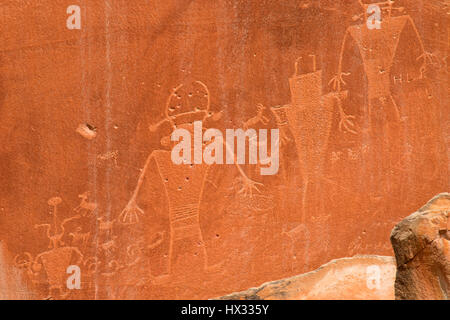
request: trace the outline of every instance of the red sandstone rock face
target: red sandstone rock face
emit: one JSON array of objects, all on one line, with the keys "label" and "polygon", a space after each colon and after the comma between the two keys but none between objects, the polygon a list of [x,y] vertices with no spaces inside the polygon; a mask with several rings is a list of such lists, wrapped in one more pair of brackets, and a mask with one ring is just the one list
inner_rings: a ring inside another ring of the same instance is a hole
[{"label": "red sandstone rock face", "polygon": [[246,291],[225,296],[220,299],[227,300],[259,299],[268,300],[343,300],[394,300],[395,261],[392,257],[370,256],[356,256],[351,258],[343,258],[334,260],[311,272],[290,278],[267,283],[257,288],[253,288]]},{"label": "red sandstone rock face", "polygon": [[450,194],[446,193],[437,196],[431,200],[423,207],[413,214],[401,221],[392,231],[391,240],[395,252],[397,263],[397,273],[395,283],[395,293],[396,299],[449,299],[450,291]]},{"label": "red sandstone rock face", "polygon": [[[384,8],[382,30],[367,30],[364,9],[357,1],[316,0],[218,1],[186,0],[121,0],[85,1],[80,4],[81,29],[67,29],[69,1],[41,0],[37,1],[13,0],[0,2],[0,239],[8,245],[13,266],[24,272],[36,297],[61,299],[210,298],[244,290],[275,279],[281,279],[308,272],[333,259],[361,254],[393,255],[388,236],[394,225],[436,194],[449,190],[450,113],[448,103],[448,6],[445,1],[398,0],[393,8]],[[204,119],[204,128],[230,129],[234,128],[280,129],[280,167],[277,175],[260,176],[261,165],[174,165],[170,160],[171,136],[175,126],[192,130],[192,121]],[[81,269],[81,290],[69,290],[66,286],[67,268],[75,264]]]}]

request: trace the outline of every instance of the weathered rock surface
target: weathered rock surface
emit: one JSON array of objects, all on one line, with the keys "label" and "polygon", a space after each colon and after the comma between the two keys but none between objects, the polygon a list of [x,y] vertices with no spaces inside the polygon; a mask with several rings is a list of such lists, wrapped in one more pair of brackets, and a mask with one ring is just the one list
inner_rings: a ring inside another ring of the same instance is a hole
[{"label": "weathered rock surface", "polygon": [[397,271],[395,285],[395,293],[396,299],[448,299],[450,292],[450,224],[449,220],[450,200],[450,193],[443,193],[433,198],[423,207],[399,223],[392,231],[391,240],[395,253],[397,264]]},{"label": "weathered rock surface", "polygon": [[[0,239],[6,243],[13,259],[17,256],[28,283],[38,299],[206,299],[244,290],[267,282],[307,273],[336,258],[367,254],[393,256],[389,236],[395,224],[449,186],[448,93],[448,11],[443,0],[406,0],[389,2],[382,15],[382,30],[367,29],[367,5],[355,0],[275,0],[265,1],[233,0],[137,0],[105,1],[0,0]],[[170,156],[175,144],[170,138],[176,126],[192,132],[194,122],[202,120],[202,134],[212,128],[225,135],[228,129],[253,129],[258,134],[257,149],[267,148],[279,171],[272,175],[261,175],[261,169],[268,166],[260,155],[252,164],[254,144],[245,143],[244,165],[203,162],[207,144],[198,149],[192,140],[189,155],[202,154],[200,163],[176,165]],[[67,269],[81,257],[81,290],[67,290]],[[326,297],[341,297],[346,281],[336,278],[345,273],[327,275],[336,286]],[[5,270],[0,276],[9,281],[14,261]],[[279,130],[279,144],[272,143],[271,130]],[[68,14],[76,4],[81,17]],[[268,130],[267,141],[261,140],[260,130]],[[72,20],[80,20],[79,29],[71,29]],[[19,292],[13,284],[8,296]],[[321,283],[316,292],[329,287]],[[357,297],[352,288],[347,296]]]},{"label": "weathered rock surface", "polygon": [[13,267],[13,260],[10,255],[4,242],[0,240],[0,300],[32,299],[33,297],[24,281],[23,281],[21,272],[16,268]]},{"label": "weathered rock surface", "polygon": [[287,300],[317,300],[321,299],[334,300],[352,299],[371,300],[389,300],[394,299],[395,261],[393,257],[383,256],[353,256],[355,257],[337,259],[330,262],[311,272],[290,278],[267,283],[257,288],[252,288],[246,291],[232,294],[219,298],[226,300],[259,300],[257,299],[268,300],[278,299]]}]

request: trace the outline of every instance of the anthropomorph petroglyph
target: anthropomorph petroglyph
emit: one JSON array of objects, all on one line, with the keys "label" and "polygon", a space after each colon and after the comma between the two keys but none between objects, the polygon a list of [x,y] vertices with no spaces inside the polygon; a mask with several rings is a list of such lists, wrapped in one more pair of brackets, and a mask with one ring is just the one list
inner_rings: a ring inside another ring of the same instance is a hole
[{"label": "anthropomorph petroglyph", "polygon": [[[341,129],[354,132],[353,127],[352,117],[345,114],[341,105],[341,100],[345,99],[347,95],[347,91],[341,91],[341,84],[345,83],[342,78],[345,73],[340,73],[330,82],[335,86],[336,91],[324,95],[322,92],[322,71],[317,69],[316,58],[314,55],[310,55],[312,62],[312,72],[301,73],[300,66],[301,57],[295,63],[295,73],[289,80],[291,92],[291,104],[285,107],[283,113],[278,112],[278,115],[286,114],[287,121],[294,137],[299,158],[299,162],[303,179],[302,196],[302,210],[304,216],[306,211],[305,204],[307,201],[306,197],[311,179],[320,178],[330,135],[334,111],[335,106],[339,110]],[[272,111],[282,110],[278,108]]]},{"label": "anthropomorph petroglyph", "polygon": [[[195,246],[200,246],[196,254],[197,258],[203,261],[202,269],[209,270],[215,269],[208,264],[206,249],[199,223],[199,211],[205,183],[210,165],[198,161],[197,151],[201,152],[213,143],[219,143],[228,154],[233,153],[233,163],[237,169],[242,186],[238,192],[251,195],[262,184],[251,180],[245,173],[232,149],[224,139],[215,140],[218,136],[214,138],[209,141],[202,141],[202,149],[198,149],[189,147],[188,152],[194,152],[194,162],[189,161],[178,163],[172,162],[171,152],[163,150],[153,151],[147,159],[138,180],[137,185],[126,207],[119,216],[119,221],[124,224],[137,223],[144,212],[138,205],[138,197],[147,174],[149,170],[158,172],[164,186],[169,205],[169,218],[170,224],[168,268],[171,274],[176,262],[177,257],[182,255],[181,249],[184,243],[190,242]],[[209,120],[218,118],[210,109],[210,94],[207,87],[201,81],[196,81],[189,87],[181,85],[173,89],[167,101],[165,110],[166,118],[157,124],[149,127],[154,133],[163,123],[169,123],[173,130],[181,129],[190,134],[194,135],[194,140],[199,135],[207,134],[208,130],[198,125]],[[161,141],[162,146],[171,146],[171,141],[165,136]],[[257,120],[267,123],[268,119],[262,116],[263,109],[259,109],[260,115]]]},{"label": "anthropomorph petroglyph", "polygon": [[[83,255],[78,247],[70,246],[66,246],[62,240],[65,234],[65,226],[68,222],[81,218],[78,216],[64,219],[61,223],[58,214],[58,206],[63,200],[59,197],[54,197],[48,200],[48,204],[52,207],[53,223],[36,225],[36,228],[46,228],[46,235],[49,240],[49,250],[39,253],[34,259],[30,253],[26,252],[22,255],[17,255],[15,259],[16,266],[26,270],[29,277],[32,282],[37,285],[42,281],[48,286],[48,294],[54,298],[66,298],[70,292],[66,290],[66,268],[72,264],[78,264],[82,263]],[[72,239],[76,238],[74,233]]]},{"label": "anthropomorph petroglyph", "polygon": [[[174,108],[173,104],[173,100],[182,98],[180,91],[184,85],[177,86],[170,95],[166,104],[166,118],[159,123],[150,127],[150,131],[156,131],[159,126],[166,122],[170,123],[171,127],[175,130],[178,128],[184,129],[194,135],[194,124],[196,118],[204,121],[216,115],[210,111],[210,103],[209,92],[206,86],[201,81],[197,81],[193,84],[201,87],[204,91],[202,94],[206,101],[203,102],[206,104],[203,109],[198,106],[191,106],[193,110],[189,110],[190,102],[186,103],[187,107],[179,102]],[[157,157],[156,153],[160,154],[163,150],[151,153],[143,168],[136,188],[127,206],[120,216],[121,222],[126,223],[134,223],[138,221],[138,216],[144,212],[136,205],[136,197],[145,175],[148,168],[149,163]],[[257,189],[257,185],[263,185],[249,179],[237,161],[235,161],[236,166],[242,178],[243,186],[240,192],[251,193]],[[162,139],[161,143],[166,146],[170,143],[166,137]],[[226,141],[223,141],[227,151],[234,153],[226,143]],[[193,94],[189,92],[188,97],[192,98]],[[200,134],[206,129],[202,127]],[[175,112],[182,109],[185,112]],[[197,89],[197,94],[202,92]],[[194,163],[196,156],[198,155],[194,154]],[[188,119],[193,119],[190,123]],[[191,150],[198,151],[202,152],[202,150]],[[233,159],[236,160],[236,155]]]},{"label": "anthropomorph petroglyph", "polygon": [[65,233],[65,229],[64,225],[70,221],[79,218],[77,217],[73,217],[65,219],[60,223],[57,210],[58,205],[62,202],[62,199],[58,197],[54,197],[49,200],[48,203],[53,209],[50,213],[53,217],[53,224],[43,224],[35,225],[35,228],[46,228],[46,235],[49,240],[49,249],[55,249],[59,247],[64,245],[62,238]]}]

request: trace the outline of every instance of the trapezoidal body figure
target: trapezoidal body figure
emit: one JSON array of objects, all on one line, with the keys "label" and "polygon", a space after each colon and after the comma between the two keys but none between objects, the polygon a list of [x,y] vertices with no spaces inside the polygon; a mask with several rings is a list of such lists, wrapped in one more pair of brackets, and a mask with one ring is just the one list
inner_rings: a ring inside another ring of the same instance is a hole
[{"label": "trapezoidal body figure", "polygon": [[[148,157],[138,179],[137,185],[126,207],[119,216],[119,221],[124,224],[131,224],[138,223],[143,216],[149,214],[153,206],[149,198],[156,196],[144,190],[152,189],[152,185],[162,185],[167,203],[167,212],[158,213],[165,219],[168,214],[169,238],[166,273],[157,278],[164,282],[169,277],[183,276],[188,269],[190,273],[201,273],[216,270],[215,266],[210,266],[208,262],[207,253],[200,225],[200,207],[203,193],[207,191],[205,185],[210,165],[203,163],[199,164],[189,163],[176,164],[172,161],[170,147],[174,146],[169,136],[165,136],[161,140],[162,147],[169,147],[169,150],[155,150]],[[204,122],[211,118],[215,121],[221,113],[215,114],[210,111],[210,94],[207,87],[201,81],[197,81],[188,87],[181,85],[173,89],[166,103],[165,118],[157,124],[150,126],[150,131],[155,132],[168,123],[172,130],[179,129],[184,129],[194,134],[194,121],[200,121]],[[241,167],[236,163],[242,185],[241,192],[249,194],[257,191],[257,187],[261,184],[249,179]],[[141,208],[141,203],[147,203],[146,209]],[[203,143],[203,147],[208,144]]]}]

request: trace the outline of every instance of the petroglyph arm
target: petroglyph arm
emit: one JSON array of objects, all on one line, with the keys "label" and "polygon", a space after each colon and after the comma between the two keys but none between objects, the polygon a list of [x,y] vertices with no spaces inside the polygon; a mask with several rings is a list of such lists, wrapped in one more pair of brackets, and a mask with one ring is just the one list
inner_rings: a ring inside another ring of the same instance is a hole
[{"label": "petroglyph arm", "polygon": [[235,153],[228,144],[224,140],[224,145],[228,153],[233,154],[234,159],[234,163],[238,170],[240,174],[240,180],[243,184],[241,189],[237,192],[239,193],[243,193],[244,195],[248,195],[252,196],[253,194],[253,190],[255,190],[260,193],[258,186],[263,186],[263,184],[252,180],[247,176],[241,167],[237,162],[237,157]]},{"label": "petroglyph arm", "polygon": [[144,214],[144,212],[137,204],[136,200],[144,179],[146,173],[150,163],[154,158],[154,151],[148,157],[142,170],[138,180],[137,185],[128,203],[121,213],[118,218],[119,222],[123,224],[134,224],[139,222],[139,216]]}]

